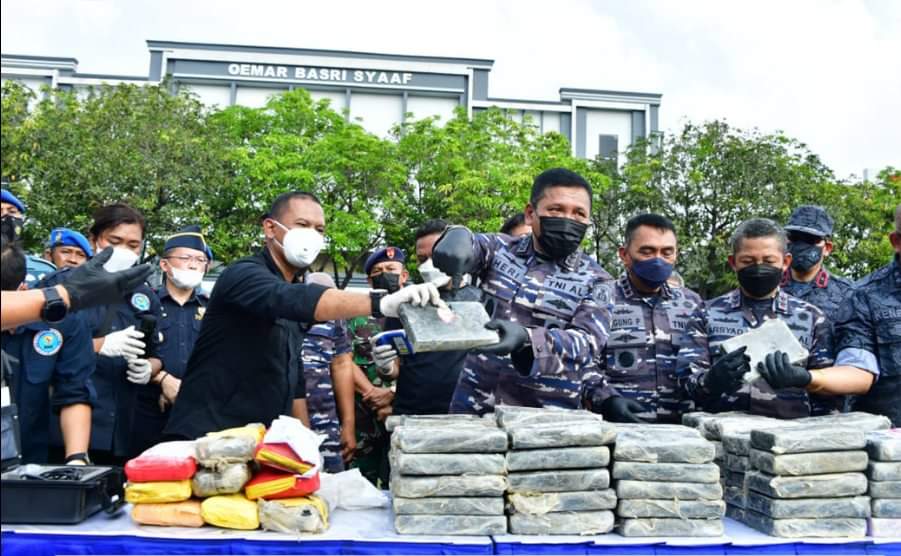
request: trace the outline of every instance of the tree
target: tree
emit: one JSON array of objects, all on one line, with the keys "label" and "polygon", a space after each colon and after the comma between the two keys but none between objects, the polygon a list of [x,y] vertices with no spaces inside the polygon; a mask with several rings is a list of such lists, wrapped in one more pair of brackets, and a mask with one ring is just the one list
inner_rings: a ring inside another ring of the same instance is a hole
[{"label": "tree", "polygon": [[20,181],[23,171],[28,167],[29,159],[28,135],[29,105],[35,101],[36,95],[32,90],[15,81],[7,80],[2,83],[2,111],[0,115],[2,119],[2,145],[0,149],[2,156],[2,176],[12,182]]}]

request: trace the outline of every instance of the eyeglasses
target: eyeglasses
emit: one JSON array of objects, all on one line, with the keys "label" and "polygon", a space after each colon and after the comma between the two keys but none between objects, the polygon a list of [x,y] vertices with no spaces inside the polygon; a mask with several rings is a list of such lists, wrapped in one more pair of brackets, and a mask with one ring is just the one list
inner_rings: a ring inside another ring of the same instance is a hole
[{"label": "eyeglasses", "polygon": [[162,258],[169,259],[175,259],[180,261],[183,263],[187,263],[193,261],[201,265],[206,265],[209,261],[206,257],[202,256],[192,256],[186,255],[176,256],[172,255]]}]

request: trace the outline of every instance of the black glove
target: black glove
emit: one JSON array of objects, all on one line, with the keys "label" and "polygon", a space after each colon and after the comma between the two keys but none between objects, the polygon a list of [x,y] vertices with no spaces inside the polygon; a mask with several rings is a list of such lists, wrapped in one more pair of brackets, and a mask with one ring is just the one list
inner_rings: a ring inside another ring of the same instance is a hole
[{"label": "black glove", "polygon": [[434,245],[431,258],[435,267],[451,277],[451,288],[456,289],[461,286],[463,275],[472,272],[476,269],[476,263],[473,245],[474,238],[472,232],[464,226],[449,226],[444,231]]},{"label": "black glove", "polygon": [[73,312],[78,310],[100,305],[108,305],[121,302],[124,295],[134,290],[152,273],[152,267],[148,264],[144,264],[118,272],[112,273],[106,271],[103,267],[104,263],[109,260],[113,253],[113,248],[108,247],[89,261],[71,271],[62,286],[69,292],[70,304],[69,311]]},{"label": "black glove", "polygon": [[518,323],[506,320],[492,319],[484,325],[486,329],[498,331],[499,337],[499,343],[478,348],[477,352],[505,355],[518,351],[525,347],[530,338],[527,329]]},{"label": "black glove", "polygon": [[704,379],[704,386],[711,394],[716,395],[734,392],[740,388],[744,374],[750,371],[750,359],[745,353],[747,347],[743,346],[721,357],[708,371]]},{"label": "black glove", "polygon": [[766,355],[764,362],[758,363],[757,369],[769,385],[774,389],[793,388],[802,388],[807,386],[810,382],[812,378],[810,372],[805,368],[791,363],[787,354],[781,351],[777,351]]},{"label": "black glove", "polygon": [[601,405],[601,412],[604,418],[608,421],[626,423],[643,423],[647,422],[635,414],[648,411],[642,404],[634,400],[625,398],[620,396],[615,396],[605,400]]}]

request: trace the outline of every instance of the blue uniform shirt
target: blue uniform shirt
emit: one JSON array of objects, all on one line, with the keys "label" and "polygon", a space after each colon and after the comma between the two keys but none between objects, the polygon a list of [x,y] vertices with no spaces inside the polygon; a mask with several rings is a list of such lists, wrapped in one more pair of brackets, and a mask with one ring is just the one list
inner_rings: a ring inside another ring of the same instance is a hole
[{"label": "blue uniform shirt", "polygon": [[161,304],[161,318],[157,326],[159,344],[156,347],[156,356],[162,361],[164,370],[175,377],[180,378],[184,376],[187,363],[201,328],[202,321],[208,301],[207,295],[198,290],[182,305],[173,299],[164,285],[156,291]]},{"label": "blue uniform shirt", "polygon": [[823,311],[832,325],[836,318],[839,306],[853,288],[852,282],[842,277],[832,274],[823,267],[812,280],[808,282],[798,282],[792,278],[790,270],[786,271],[781,286],[782,290],[791,295],[814,305]]},{"label": "blue uniform shirt", "polygon": [[48,448],[50,440],[50,426],[58,426],[56,419],[51,421],[51,413],[58,413],[62,407],[80,403],[95,404],[96,397],[91,380],[95,361],[90,331],[84,322],[74,316],[69,316],[58,324],[34,323],[18,328],[12,333],[2,333],[3,350],[18,363],[13,365],[12,387],[11,391],[18,407],[23,459],[23,463],[46,463],[48,459]]}]

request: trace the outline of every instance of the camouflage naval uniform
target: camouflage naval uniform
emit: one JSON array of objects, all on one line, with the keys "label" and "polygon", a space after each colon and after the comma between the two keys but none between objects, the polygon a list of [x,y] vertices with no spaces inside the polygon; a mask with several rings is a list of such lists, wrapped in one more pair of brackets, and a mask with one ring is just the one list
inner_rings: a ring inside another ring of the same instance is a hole
[{"label": "camouflage naval uniform", "polygon": [[623,274],[616,283],[609,339],[599,359],[599,375],[589,379],[594,385],[587,394],[593,409],[597,410],[606,399],[612,396],[622,396],[640,403],[649,410],[636,415],[649,422],[670,423],[681,423],[681,414],[694,410],[694,401],[690,398],[686,385],[690,377],[709,368],[709,357],[706,325],[701,298],[693,291],[664,284],[658,294],[644,295],[633,288],[627,274]]},{"label": "camouflage naval uniform", "polygon": [[327,437],[320,446],[324,470],[331,473],[335,473],[345,470],[341,454],[340,425],[331,373],[331,363],[335,357],[351,351],[344,321],[339,320],[316,324],[310,327],[305,336],[302,349],[303,369],[310,419],[311,429]]},{"label": "camouflage naval uniform", "polygon": [[853,287],[852,281],[832,274],[822,267],[811,282],[799,282],[793,279],[790,271],[786,271],[780,286],[786,293],[812,304],[823,311],[832,326],[834,324],[838,309],[842,302],[849,294]]},{"label": "camouflage naval uniform", "polygon": [[472,246],[478,266],[473,274],[479,277],[486,305],[492,318],[514,321],[528,328],[534,362],[526,375],[515,370],[510,356],[479,353],[468,354],[451,402],[450,412],[484,414],[492,411],[495,403],[523,406],[577,408],[581,406],[583,377],[607,341],[612,305],[612,278],[595,262],[578,250],[558,263],[541,257],[534,251],[532,235],[515,238],[502,234],[475,234]]},{"label": "camouflage naval uniform", "polygon": [[892,263],[874,272],[855,284],[855,289],[839,310],[835,325],[838,353],[836,365],[850,365],[870,371],[876,375],[876,380],[868,393],[854,399],[854,409],[887,415],[896,427],[901,427],[901,264],[897,255]]},{"label": "camouflage naval uniform", "polygon": [[[758,320],[750,305],[754,301],[744,297],[740,290],[736,289],[707,303],[707,329],[710,352],[715,353],[718,347],[726,340],[760,326],[764,321],[775,318],[783,319],[798,340],[810,353],[806,365],[809,370],[830,367],[833,363],[833,341],[830,326],[823,312],[813,305],[779,290],[774,298],[770,300],[762,319]],[[737,392],[706,401],[704,408],[715,412],[736,410],[782,418],[792,418],[827,413],[835,410],[837,400],[827,397],[810,397],[803,388],[787,388],[774,391],[762,377],[749,384],[744,384]],[[700,375],[694,375],[686,386],[694,393],[694,399],[704,399],[705,395]]]},{"label": "camouflage naval uniform", "polygon": [[[379,421],[376,413],[363,400],[358,393],[355,397],[355,411],[357,446],[353,466],[359,468],[361,473],[371,482],[378,487],[387,488],[388,472],[387,456],[389,447],[389,436],[383,422]],[[352,344],[354,362],[360,367],[374,386],[393,389],[395,382],[381,378],[377,372],[377,368],[372,358],[371,338],[384,330],[385,320],[372,317],[357,317],[347,321],[347,331]]]}]

